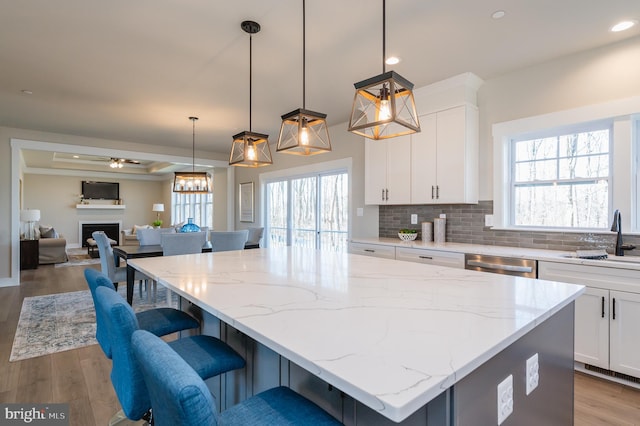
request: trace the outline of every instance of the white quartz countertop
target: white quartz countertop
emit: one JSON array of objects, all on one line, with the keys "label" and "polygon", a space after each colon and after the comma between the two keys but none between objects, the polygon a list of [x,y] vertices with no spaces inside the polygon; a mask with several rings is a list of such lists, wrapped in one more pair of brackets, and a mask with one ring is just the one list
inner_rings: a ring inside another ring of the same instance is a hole
[{"label": "white quartz countertop", "polygon": [[129,260],[130,264],[227,323],[392,420],[401,421],[575,299],[584,290],[582,286],[340,253],[328,253],[308,249],[272,248]]},{"label": "white quartz countertop", "polygon": [[609,255],[606,260],[583,259],[575,257],[576,251],[566,251],[491,245],[485,245],[447,242],[443,243],[423,242],[419,240],[413,241],[402,241],[398,238],[376,238],[370,237],[358,238],[354,237],[351,241],[357,243],[389,245],[388,246],[435,250],[451,252],[500,256],[516,258],[524,258],[545,261],[588,265],[623,269],[640,270],[640,256],[617,256]]}]

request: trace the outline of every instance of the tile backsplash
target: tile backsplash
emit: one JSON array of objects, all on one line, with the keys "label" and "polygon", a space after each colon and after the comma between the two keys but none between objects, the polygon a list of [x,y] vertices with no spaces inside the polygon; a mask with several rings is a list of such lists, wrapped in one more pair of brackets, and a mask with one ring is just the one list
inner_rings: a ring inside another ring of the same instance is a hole
[{"label": "tile backsplash", "polygon": [[[446,230],[446,241],[464,243],[521,247],[574,251],[578,249],[605,249],[610,253],[614,252],[616,236],[611,233],[546,232],[494,230],[484,226],[485,216],[493,213],[493,201],[481,201],[476,205],[405,205],[379,206],[379,237],[397,237],[398,229],[407,228],[421,230],[421,222],[431,222],[442,213],[446,214],[447,221]],[[637,249],[625,252],[625,255],[631,255],[640,256],[640,235],[623,235],[624,243],[636,245]],[[410,225],[410,214],[418,214],[418,225]]]}]

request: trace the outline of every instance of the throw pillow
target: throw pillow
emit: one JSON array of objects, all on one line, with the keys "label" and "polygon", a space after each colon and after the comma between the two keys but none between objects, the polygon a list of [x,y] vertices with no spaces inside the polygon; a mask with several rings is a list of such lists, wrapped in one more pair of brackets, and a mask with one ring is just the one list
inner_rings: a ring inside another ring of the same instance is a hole
[{"label": "throw pillow", "polygon": [[132,230],[132,235],[135,235],[139,229],[149,229],[153,228],[149,225],[134,225],[133,229]]},{"label": "throw pillow", "polygon": [[41,230],[41,238],[58,238],[58,234],[54,228],[52,227],[48,229],[46,229],[43,233],[42,231],[42,227]]}]

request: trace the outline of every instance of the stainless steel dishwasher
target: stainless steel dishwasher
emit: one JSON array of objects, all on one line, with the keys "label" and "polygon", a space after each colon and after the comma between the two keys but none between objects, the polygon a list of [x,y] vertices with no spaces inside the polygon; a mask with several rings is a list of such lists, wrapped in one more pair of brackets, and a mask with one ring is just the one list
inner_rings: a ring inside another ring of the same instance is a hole
[{"label": "stainless steel dishwasher", "polygon": [[529,259],[504,257],[498,256],[471,254],[465,254],[465,269],[524,277],[533,278],[537,278],[537,261]]}]

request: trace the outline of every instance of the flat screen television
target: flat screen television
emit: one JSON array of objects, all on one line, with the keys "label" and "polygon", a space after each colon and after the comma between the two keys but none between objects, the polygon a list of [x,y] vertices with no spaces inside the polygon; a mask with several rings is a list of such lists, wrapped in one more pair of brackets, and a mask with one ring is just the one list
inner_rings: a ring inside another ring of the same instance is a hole
[{"label": "flat screen television", "polygon": [[82,181],[82,194],[84,199],[93,200],[117,200],[120,198],[119,193],[119,183],[115,182]]}]

